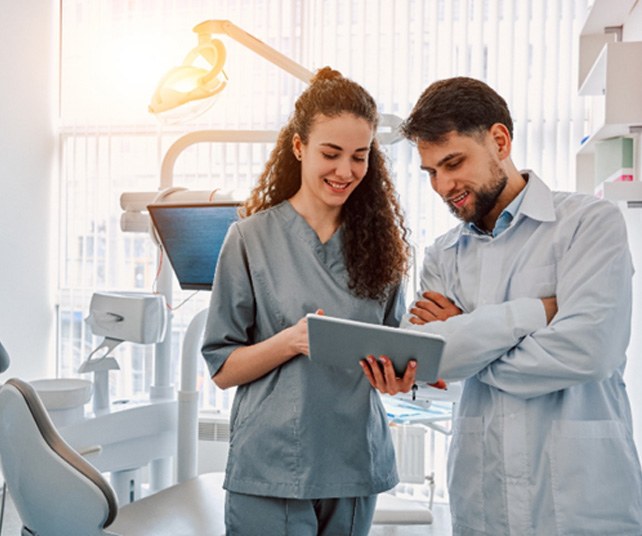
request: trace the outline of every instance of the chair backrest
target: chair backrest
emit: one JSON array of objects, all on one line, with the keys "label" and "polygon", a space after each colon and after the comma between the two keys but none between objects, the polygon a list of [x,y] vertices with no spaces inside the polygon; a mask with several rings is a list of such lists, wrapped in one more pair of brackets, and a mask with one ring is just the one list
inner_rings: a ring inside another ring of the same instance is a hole
[{"label": "chair backrest", "polygon": [[95,468],[84,459],[63,440],[54,427],[38,395],[31,385],[19,379],[10,379],[0,389],[0,461],[8,488],[22,522],[31,533],[40,536],[105,536],[111,533],[104,530],[114,521],[118,509],[115,495],[110,485]]},{"label": "chair backrest", "polygon": [[1,342],[0,343],[0,373],[4,372],[9,366],[10,362],[9,356],[7,352],[3,346]]}]

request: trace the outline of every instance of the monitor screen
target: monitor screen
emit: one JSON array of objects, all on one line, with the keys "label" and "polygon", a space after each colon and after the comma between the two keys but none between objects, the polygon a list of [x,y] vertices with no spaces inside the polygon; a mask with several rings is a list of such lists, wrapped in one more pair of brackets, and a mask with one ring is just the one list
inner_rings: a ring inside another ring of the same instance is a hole
[{"label": "monitor screen", "polygon": [[182,289],[189,290],[211,290],[218,257],[226,234],[231,224],[238,219],[237,211],[240,203],[220,203],[216,204],[165,204],[149,205],[148,209],[159,239]]}]

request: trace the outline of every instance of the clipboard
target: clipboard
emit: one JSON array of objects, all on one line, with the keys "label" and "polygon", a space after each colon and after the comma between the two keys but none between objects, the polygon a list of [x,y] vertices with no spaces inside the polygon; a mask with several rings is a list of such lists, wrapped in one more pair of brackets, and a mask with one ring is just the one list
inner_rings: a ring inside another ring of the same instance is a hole
[{"label": "clipboard", "polygon": [[416,382],[435,383],[439,378],[439,367],[446,341],[440,336],[421,332],[309,313],[307,317],[310,360],[332,367],[361,372],[359,361],[370,355],[377,357],[385,355],[392,361],[396,374],[402,377],[409,360],[415,359],[417,363]]}]

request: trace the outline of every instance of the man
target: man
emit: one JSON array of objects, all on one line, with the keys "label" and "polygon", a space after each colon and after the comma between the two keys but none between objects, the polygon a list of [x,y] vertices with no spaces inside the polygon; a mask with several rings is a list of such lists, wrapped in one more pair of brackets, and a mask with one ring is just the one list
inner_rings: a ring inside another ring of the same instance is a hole
[{"label": "man", "polygon": [[[511,159],[512,121],[505,100],[483,82],[467,78],[455,78],[436,82],[425,90],[402,128],[405,136],[417,144],[422,168],[429,174],[432,186],[462,222],[426,249],[419,296],[403,326],[442,334],[448,339],[440,373],[446,381],[466,380],[456,416],[448,466],[448,482],[454,535],[642,535],[642,473],[633,440],[629,403],[622,378],[630,330],[632,267],[623,219],[616,206],[583,194],[553,192],[531,171],[518,171]],[[383,392],[397,390],[390,364],[384,361],[383,367],[365,370],[372,384]]]}]

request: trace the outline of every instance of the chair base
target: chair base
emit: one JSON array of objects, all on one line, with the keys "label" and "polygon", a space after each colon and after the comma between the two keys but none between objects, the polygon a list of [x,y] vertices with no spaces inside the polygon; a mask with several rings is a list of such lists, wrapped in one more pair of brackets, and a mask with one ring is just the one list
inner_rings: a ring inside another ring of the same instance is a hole
[{"label": "chair base", "polygon": [[373,520],[373,524],[378,525],[425,525],[432,524],[433,520],[433,516],[431,511],[427,504],[418,501],[397,497],[389,493],[379,493]]}]

